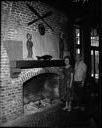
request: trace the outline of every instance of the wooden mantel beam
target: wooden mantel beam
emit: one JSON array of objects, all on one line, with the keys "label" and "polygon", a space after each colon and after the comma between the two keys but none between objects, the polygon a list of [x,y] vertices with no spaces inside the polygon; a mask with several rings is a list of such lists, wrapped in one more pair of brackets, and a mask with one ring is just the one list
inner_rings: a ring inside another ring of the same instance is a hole
[{"label": "wooden mantel beam", "polygon": [[22,69],[36,68],[50,67],[57,67],[64,66],[64,60],[19,60],[15,61],[11,61],[10,63],[10,67]]}]

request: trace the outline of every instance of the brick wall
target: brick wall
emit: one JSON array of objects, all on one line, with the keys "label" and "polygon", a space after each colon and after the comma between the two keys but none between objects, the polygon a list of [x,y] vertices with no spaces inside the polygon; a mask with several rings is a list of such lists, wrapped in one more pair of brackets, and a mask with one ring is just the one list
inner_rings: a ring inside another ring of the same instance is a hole
[{"label": "brick wall", "polygon": [[[34,57],[37,55],[47,54],[51,54],[56,58],[58,58],[58,36],[57,36],[60,30],[60,28],[59,24],[67,22],[66,21],[66,20],[62,14],[60,12],[58,16],[58,12],[52,9],[54,11],[54,15],[51,17],[49,17],[48,23],[52,25],[56,32],[52,32],[46,25],[46,29],[47,33],[43,36],[40,36],[38,32],[37,26],[38,22],[30,26],[27,26],[27,23],[37,17],[25,6],[25,5],[24,1],[13,2],[11,1],[2,1],[1,8],[1,59],[0,66],[1,70],[0,79],[0,123],[6,122],[10,120],[12,120],[22,115],[24,110],[23,105],[23,82],[35,75],[39,73],[44,73],[45,71],[46,70],[38,69],[34,69],[22,70],[20,75],[19,76],[19,77],[14,79],[10,78],[10,66],[9,61],[10,61],[7,53],[7,49],[5,49],[3,42],[7,40],[22,41],[23,43],[23,57],[25,60],[26,56],[26,49],[25,45],[26,39],[26,35],[28,32],[32,33],[33,37],[34,45]],[[35,8],[39,10],[39,13],[46,12],[50,9],[47,5],[39,3],[40,2],[31,2],[31,3]],[[50,73],[51,71],[55,71],[55,69],[50,69]]]},{"label": "brick wall", "polygon": [[[4,42],[5,40],[9,40],[22,41],[23,43],[23,58],[25,58],[27,57],[26,40],[27,42],[26,35],[27,33],[31,33],[32,34],[33,48],[33,57],[35,60],[37,54],[38,55],[51,54],[54,58],[58,58],[59,56],[59,51],[58,47],[59,43],[59,33],[61,30],[64,31],[62,27],[60,26],[65,26],[67,22],[67,19],[65,15],[60,12],[57,11],[47,5],[40,2],[34,2],[36,1],[30,2],[26,2],[32,5],[39,13],[41,15],[45,14],[46,12],[51,11],[53,12],[52,16],[45,18],[45,21],[54,29],[54,33],[42,20],[40,20],[29,26],[27,24],[31,21],[38,18],[34,13],[32,13],[25,3],[24,1],[11,2],[7,1],[2,1],[1,10],[1,26],[2,34],[4,38]],[[43,23],[46,29],[46,32],[44,36],[39,35],[38,26],[39,23]],[[15,50],[17,50],[16,48]]]},{"label": "brick wall", "polygon": [[3,122],[7,122],[5,121],[11,120],[16,118],[23,113],[23,97],[22,97],[23,95],[22,90],[23,92],[22,86],[19,81],[13,83],[11,78],[10,77],[9,59],[7,55],[7,53],[2,43],[1,48],[1,65],[0,63],[1,69],[0,85],[0,108],[1,106],[0,111],[0,123]]}]

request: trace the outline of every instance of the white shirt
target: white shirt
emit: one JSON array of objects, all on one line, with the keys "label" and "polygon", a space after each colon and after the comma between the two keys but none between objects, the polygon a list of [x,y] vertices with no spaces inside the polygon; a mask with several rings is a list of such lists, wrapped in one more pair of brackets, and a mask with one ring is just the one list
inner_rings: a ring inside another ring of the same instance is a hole
[{"label": "white shirt", "polygon": [[[83,81],[83,76],[85,72],[86,74],[87,67],[85,63],[81,60],[79,63],[75,63],[75,68],[74,81]],[[85,76],[84,75],[84,77],[85,77]]]}]

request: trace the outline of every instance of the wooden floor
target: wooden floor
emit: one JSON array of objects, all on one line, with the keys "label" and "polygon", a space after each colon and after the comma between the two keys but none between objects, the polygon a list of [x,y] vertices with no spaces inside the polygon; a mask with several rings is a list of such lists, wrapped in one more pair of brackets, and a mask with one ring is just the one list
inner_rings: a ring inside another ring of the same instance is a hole
[{"label": "wooden floor", "polygon": [[68,112],[69,111],[65,110],[62,109],[63,105],[62,103],[59,103],[51,107],[40,112],[28,115],[23,116],[15,120],[2,125],[3,128],[3,126],[10,127],[45,127],[43,128],[47,127],[62,128],[98,128],[98,118],[99,120],[98,113],[98,107],[95,100],[92,101],[92,98],[90,103],[86,108],[84,111],[79,110],[81,109],[76,109],[72,108],[72,111]]}]

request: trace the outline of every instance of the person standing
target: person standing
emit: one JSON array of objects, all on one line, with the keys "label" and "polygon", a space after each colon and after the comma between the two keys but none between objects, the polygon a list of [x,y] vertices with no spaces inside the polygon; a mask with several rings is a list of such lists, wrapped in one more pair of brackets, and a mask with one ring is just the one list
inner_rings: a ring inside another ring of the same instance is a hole
[{"label": "person standing", "polygon": [[66,57],[64,57],[65,66],[62,71],[63,73],[63,78],[62,82],[63,80],[62,89],[62,94],[63,92],[62,98],[65,102],[65,107],[62,109],[65,110],[71,111],[71,107],[72,95],[72,91],[73,77],[73,69],[70,63],[70,59],[67,55]]},{"label": "person standing", "polygon": [[86,76],[87,66],[79,53],[78,55],[77,53],[76,58],[75,66],[74,73],[74,86],[73,84],[74,88],[75,99],[77,106],[75,107],[79,108],[83,108],[83,102],[84,98],[83,100],[84,92],[84,87],[83,89],[84,85]]},{"label": "person standing", "polygon": [[28,52],[28,53],[27,57],[30,58],[32,58],[33,52],[32,50],[33,44],[32,40],[31,42],[32,36],[32,35],[28,33],[27,34],[27,40],[26,44]]}]

